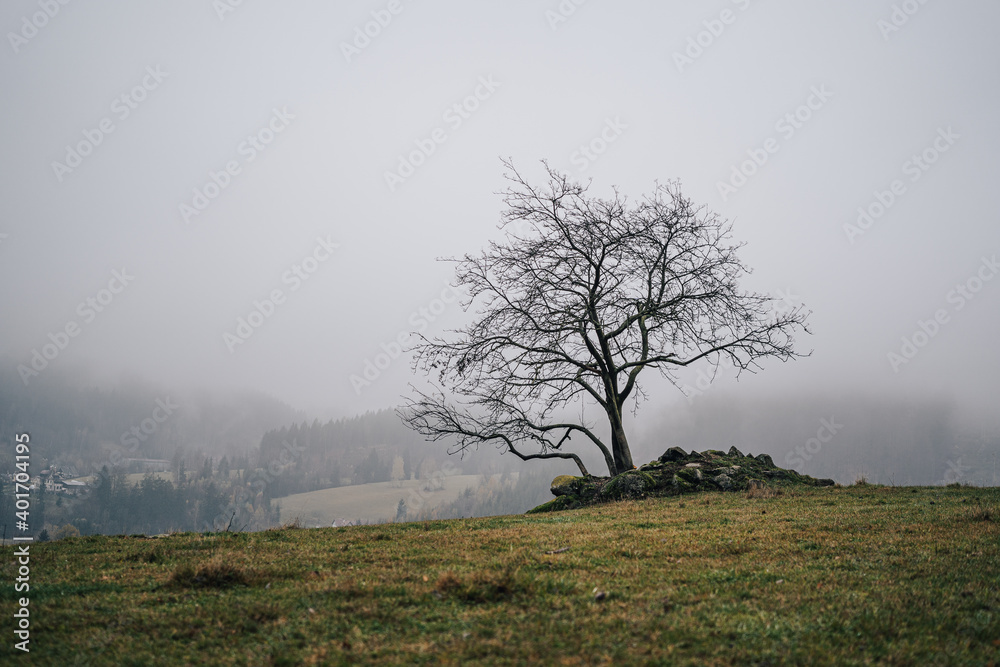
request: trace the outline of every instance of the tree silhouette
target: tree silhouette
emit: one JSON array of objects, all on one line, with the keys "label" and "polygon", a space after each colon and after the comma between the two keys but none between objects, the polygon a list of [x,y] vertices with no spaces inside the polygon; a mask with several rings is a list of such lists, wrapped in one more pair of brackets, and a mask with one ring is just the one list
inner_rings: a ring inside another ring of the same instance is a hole
[{"label": "tree silhouette", "polygon": [[[610,200],[588,196],[587,189],[547,166],[547,188],[531,186],[506,159],[508,189],[503,192],[505,206],[500,227],[507,234],[478,255],[455,259],[457,283],[469,294],[466,308],[479,304],[475,320],[444,338],[421,338],[414,350],[413,370],[437,377],[432,389],[416,389],[398,411],[404,422],[430,440],[450,439],[453,453],[491,442],[525,460],[558,458],[574,460],[583,475],[589,474],[579,455],[567,447],[573,436],[580,436],[600,451],[611,475],[634,468],[623,419],[629,400],[636,407],[645,395],[639,374],[652,368],[677,386],[676,370],[704,359],[716,365],[725,358],[740,372],[759,369],[759,361],[770,356],[784,361],[801,355],[793,350],[793,332],[808,330],[803,309],[773,311],[773,297],[741,290],[737,281],[749,271],[736,255],[741,245],[730,241],[731,225],[683,196],[677,183],[658,184],[650,195],[632,203],[615,189]],[[584,399],[606,415],[609,439],[582,418],[567,418],[566,406]]]}]

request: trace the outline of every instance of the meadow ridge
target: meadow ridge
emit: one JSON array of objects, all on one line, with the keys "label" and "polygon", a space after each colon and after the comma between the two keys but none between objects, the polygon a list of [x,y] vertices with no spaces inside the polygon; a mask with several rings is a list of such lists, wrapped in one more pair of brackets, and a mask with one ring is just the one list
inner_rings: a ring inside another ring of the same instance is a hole
[{"label": "meadow ridge", "polygon": [[[609,504],[546,514],[319,529],[286,528],[254,533],[176,534],[152,538],[92,536],[32,545],[31,616],[31,655],[16,652],[8,641],[0,650],[6,660],[15,653],[32,664],[222,664],[229,665],[360,664],[651,664],[708,665],[753,664],[996,664],[1000,654],[1000,493],[996,488],[851,486],[847,487],[760,489],[737,493],[710,492]],[[13,581],[16,566],[11,547],[4,547],[3,577]],[[3,590],[8,604],[17,596],[10,585]]]}]

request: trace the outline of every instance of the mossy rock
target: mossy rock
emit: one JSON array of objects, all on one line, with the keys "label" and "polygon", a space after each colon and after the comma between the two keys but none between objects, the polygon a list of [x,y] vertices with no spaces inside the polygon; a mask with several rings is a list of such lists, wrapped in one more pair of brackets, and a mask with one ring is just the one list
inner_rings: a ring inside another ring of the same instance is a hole
[{"label": "mossy rock", "polygon": [[593,498],[597,496],[600,488],[598,481],[607,478],[596,478],[591,476],[585,477],[566,475],[555,477],[550,486],[550,491],[556,496],[574,495],[578,497],[582,500]]},{"label": "mossy rock", "polygon": [[581,502],[576,496],[570,495],[560,495],[554,499],[536,507],[526,512],[526,514],[532,514],[559,511],[564,510],[575,509],[581,506]]},{"label": "mossy rock", "polygon": [[713,482],[723,491],[728,491],[732,490],[734,486],[732,479],[729,475],[722,473],[713,478]]},{"label": "mossy rock", "polygon": [[556,496],[562,496],[574,493],[575,483],[579,478],[571,475],[560,475],[553,479],[550,488],[551,493]]},{"label": "mossy rock", "polygon": [[656,481],[653,476],[646,472],[637,470],[632,470],[621,474],[608,481],[600,491],[601,498],[611,499],[623,499],[644,497],[656,487]]},{"label": "mossy rock", "polygon": [[679,447],[671,447],[659,458],[659,462],[664,463],[683,460],[687,458],[689,454]]},{"label": "mossy rock", "polygon": [[755,457],[755,459],[765,465],[769,468],[774,468],[776,467],[772,459],[769,455],[765,454],[760,454]]},{"label": "mossy rock", "polygon": [[719,450],[693,451],[689,453],[678,447],[671,447],[657,460],[611,478],[605,477],[561,475],[552,481],[551,490],[557,498],[530,511],[536,513],[572,509],[612,501],[710,491],[741,492],[748,489],[768,486],[789,487],[798,485],[825,486],[834,484],[833,480],[818,480],[791,470],[779,469],[768,454],[744,455],[733,445],[727,454]]},{"label": "mossy rock", "polygon": [[697,491],[697,485],[690,482],[675,474],[672,481],[672,488],[675,493],[687,493]]},{"label": "mossy rock", "polygon": [[694,486],[700,484],[704,476],[700,468],[690,467],[692,468],[685,467],[677,470],[675,474],[675,479],[679,479]]},{"label": "mossy rock", "polygon": [[589,477],[579,477],[576,483],[577,494],[581,499],[594,498],[598,495],[600,488],[598,482],[601,478]]}]

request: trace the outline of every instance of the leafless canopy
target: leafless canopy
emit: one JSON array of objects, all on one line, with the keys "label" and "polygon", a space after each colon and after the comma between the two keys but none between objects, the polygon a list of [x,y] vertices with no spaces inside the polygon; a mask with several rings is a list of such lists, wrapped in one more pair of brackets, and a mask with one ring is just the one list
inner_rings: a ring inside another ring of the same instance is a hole
[{"label": "leafless canopy", "polygon": [[[588,474],[580,456],[568,449],[573,435],[599,449],[612,476],[634,467],[623,424],[623,406],[644,396],[639,375],[652,367],[676,385],[675,370],[703,359],[716,364],[726,356],[739,371],[756,369],[761,358],[794,359],[793,332],[808,331],[803,310],[774,311],[770,296],[742,291],[736,283],[748,270],[737,257],[740,245],[730,242],[730,224],[682,196],[678,183],[658,184],[652,194],[634,203],[616,192],[608,201],[588,196],[586,188],[545,165],[549,178],[547,189],[530,185],[508,161],[504,161],[510,186],[503,192],[505,205],[501,226],[507,236],[481,253],[457,259],[456,280],[479,306],[475,321],[446,338],[424,339],[415,349],[414,370],[437,376],[436,388],[427,392],[416,390],[399,411],[406,424],[432,440],[453,439],[455,453],[490,441],[523,459],[571,458],[583,474]],[[567,404],[582,399],[598,406],[611,427],[608,441],[580,419],[565,419]]]}]

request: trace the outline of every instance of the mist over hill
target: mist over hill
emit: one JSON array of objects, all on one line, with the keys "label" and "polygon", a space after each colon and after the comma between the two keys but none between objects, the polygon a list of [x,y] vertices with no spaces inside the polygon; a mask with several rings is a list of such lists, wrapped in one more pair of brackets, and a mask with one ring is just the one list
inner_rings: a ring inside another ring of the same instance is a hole
[{"label": "mist over hill", "polygon": [[[16,375],[0,374],[0,430],[7,446],[14,433],[29,431],[33,445],[33,478],[41,488],[39,530],[88,533],[151,532],[178,530],[262,529],[295,518],[280,511],[283,497],[340,487],[375,484],[401,506],[381,520],[460,517],[522,512],[547,499],[549,481],[556,475],[578,473],[568,461],[524,462],[489,446],[451,456],[448,442],[429,442],[403,425],[390,408],[324,421],[262,393],[174,389],[135,379],[98,383],[84,374],[54,373],[25,390]],[[745,453],[769,453],[778,466],[848,484],[860,479],[891,485],[996,484],[1000,435],[986,427],[970,428],[954,401],[932,396],[898,398],[832,395],[752,396],[726,387],[687,400],[643,405],[642,417],[629,423],[637,464],[657,458],[669,447],[728,450],[733,445]],[[442,504],[424,502],[441,486],[436,477],[461,474],[477,480],[454,501]],[[81,494],[45,493],[44,469],[52,480],[82,479],[88,484]],[[11,510],[13,458],[0,466],[7,483],[0,510]],[[600,457],[583,443],[570,443],[594,469],[600,470]],[[419,490],[416,495],[393,490],[404,480]]]}]

